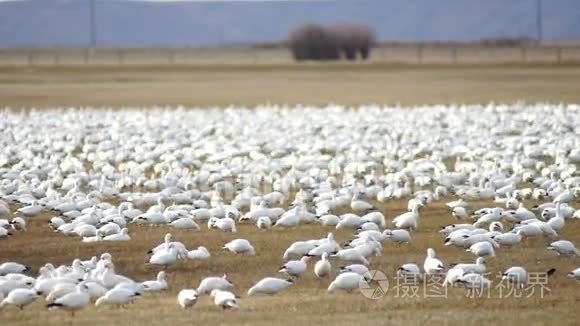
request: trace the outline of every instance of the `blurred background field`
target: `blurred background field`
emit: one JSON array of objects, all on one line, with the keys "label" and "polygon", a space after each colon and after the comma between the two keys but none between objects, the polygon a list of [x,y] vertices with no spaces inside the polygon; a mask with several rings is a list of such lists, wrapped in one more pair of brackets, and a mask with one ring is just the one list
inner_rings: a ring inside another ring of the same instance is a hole
[{"label": "blurred background field", "polygon": [[265,103],[319,105],[334,103],[349,105],[381,104],[390,105],[409,105],[459,103],[511,102],[523,100],[530,102],[580,103],[580,65],[572,64],[553,65],[549,64],[502,64],[420,65],[374,63],[345,63],[265,64],[229,64],[168,65],[123,67],[108,66],[92,67],[0,67],[0,99],[2,106],[19,107],[82,106],[149,106],[153,105],[216,106],[238,105],[253,106]]}]

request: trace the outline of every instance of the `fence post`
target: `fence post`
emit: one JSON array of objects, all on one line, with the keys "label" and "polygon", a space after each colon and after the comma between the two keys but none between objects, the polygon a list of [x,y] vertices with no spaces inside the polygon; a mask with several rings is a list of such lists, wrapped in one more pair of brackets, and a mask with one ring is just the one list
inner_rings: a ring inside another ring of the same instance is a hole
[{"label": "fence post", "polygon": [[117,54],[117,58],[118,64],[120,67],[123,63],[123,54],[122,49],[118,49]]},{"label": "fence post", "polygon": [[169,50],[169,63],[170,65],[174,65],[175,63],[175,54],[173,49],[171,47]]},{"label": "fence post", "polygon": [[562,63],[562,54],[563,50],[562,47],[558,46],[556,49],[557,53],[556,52],[557,56],[557,63],[560,64]]},{"label": "fence post", "polygon": [[458,62],[458,50],[457,45],[452,45],[452,62],[453,64],[457,64]]},{"label": "fence post", "polygon": [[417,60],[419,64],[422,64],[423,62],[423,44],[419,43],[417,47]]},{"label": "fence post", "polygon": [[27,57],[27,64],[28,66],[32,66],[32,55],[33,57],[32,51],[34,50],[28,50]]},{"label": "fence post", "polygon": [[524,63],[528,62],[528,58],[527,49],[525,45],[521,47],[522,62]]}]

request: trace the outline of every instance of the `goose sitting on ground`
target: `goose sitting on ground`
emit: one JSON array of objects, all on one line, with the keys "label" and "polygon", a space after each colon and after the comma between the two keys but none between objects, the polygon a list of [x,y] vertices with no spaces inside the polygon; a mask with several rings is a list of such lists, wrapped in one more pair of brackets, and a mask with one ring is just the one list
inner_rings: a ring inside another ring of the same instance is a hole
[{"label": "goose sitting on ground", "polygon": [[207,248],[203,246],[200,246],[196,249],[187,252],[187,258],[191,260],[206,260],[210,258],[210,254]]},{"label": "goose sitting on ground", "polygon": [[156,280],[142,282],[145,292],[153,292],[166,290],[168,287],[167,280],[167,276],[165,271],[160,271],[157,275]]},{"label": "goose sitting on ground", "polygon": [[14,230],[21,231],[26,231],[26,222],[23,218],[19,217],[14,217],[9,223],[12,227]]},{"label": "goose sitting on ground", "polygon": [[294,282],[292,280],[288,280],[277,278],[270,277],[266,277],[258,282],[248,290],[247,295],[263,294],[274,295],[284,290],[290,286]]},{"label": "goose sitting on ground", "polygon": [[7,262],[0,264],[0,276],[3,276],[9,274],[19,274],[24,273],[30,270],[31,269],[27,266],[14,262]]},{"label": "goose sitting on ground", "polygon": [[197,291],[193,289],[183,289],[178,293],[177,300],[180,306],[185,309],[191,307],[195,305],[198,299],[199,295]]},{"label": "goose sitting on ground", "polygon": [[10,232],[6,229],[2,227],[0,227],[0,239],[10,237],[8,236],[12,236],[12,233]]},{"label": "goose sitting on ground", "polygon": [[104,241],[128,241],[132,238],[129,235],[128,231],[130,231],[126,228],[122,228],[120,232],[116,234],[112,234],[104,237],[103,240]]}]

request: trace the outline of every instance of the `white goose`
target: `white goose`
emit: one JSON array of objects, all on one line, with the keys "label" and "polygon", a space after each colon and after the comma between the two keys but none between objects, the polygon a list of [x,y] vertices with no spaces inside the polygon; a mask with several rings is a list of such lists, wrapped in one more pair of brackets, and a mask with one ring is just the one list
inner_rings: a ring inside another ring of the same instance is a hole
[{"label": "white goose", "polygon": [[307,263],[310,257],[306,256],[304,256],[299,260],[295,260],[289,261],[282,265],[279,271],[279,272],[288,274],[290,276],[294,277],[298,277],[300,276],[306,271],[307,267]]},{"label": "white goose", "polygon": [[183,289],[178,293],[177,300],[179,305],[184,309],[189,308],[195,305],[198,299],[199,295],[197,291],[193,289]]},{"label": "white goose", "polygon": [[147,292],[152,292],[163,291],[167,289],[168,287],[167,279],[167,275],[165,271],[160,271],[157,275],[156,280],[142,282],[142,285],[146,293]]},{"label": "white goose", "polygon": [[245,254],[249,256],[251,256],[255,255],[255,250],[254,248],[248,240],[244,239],[235,239],[225,244],[223,248],[222,249],[228,250],[236,254]]},{"label": "white goose", "polygon": [[331,283],[328,288],[328,292],[332,292],[336,290],[344,290],[348,292],[351,292],[356,289],[360,288],[360,282],[363,276],[357,273],[351,272],[345,272],[338,275]]},{"label": "white goose", "polygon": [[207,248],[203,246],[200,246],[196,249],[187,252],[187,258],[191,260],[206,260],[210,258],[210,254]]},{"label": "white goose", "polygon": [[429,248],[427,250],[427,256],[425,260],[423,265],[425,273],[428,275],[438,274],[444,271],[444,266],[442,262],[438,259],[436,257],[435,249]]},{"label": "white goose", "polygon": [[36,300],[42,293],[37,291],[33,289],[23,288],[18,288],[11,291],[0,303],[0,309],[8,305],[16,306],[22,310],[26,306],[30,304]]},{"label": "white goose", "polygon": [[213,299],[215,305],[224,309],[235,309],[239,308],[239,303],[236,296],[232,292],[216,289],[211,291],[210,295]]},{"label": "white goose", "polygon": [[247,295],[263,294],[274,295],[284,290],[290,286],[294,282],[292,280],[288,280],[277,278],[270,277],[266,277],[258,282],[248,290]]},{"label": "white goose", "polygon": [[49,310],[56,309],[61,309],[70,311],[73,317],[76,310],[79,310],[87,306],[90,302],[90,295],[88,291],[89,289],[85,283],[81,283],[76,286],[76,291],[68,293],[61,297],[50,303],[46,306]]},{"label": "white goose", "polygon": [[227,275],[225,274],[221,277],[207,277],[203,279],[200,283],[199,287],[197,289],[198,294],[209,294],[213,290],[217,289],[222,290],[229,290],[233,288],[233,284],[227,279]]},{"label": "white goose", "polygon": [[559,255],[564,256],[570,257],[571,256],[580,256],[580,252],[575,246],[573,243],[567,240],[561,240],[553,242],[546,249],[556,251]]},{"label": "white goose", "polygon": [[332,270],[332,266],[328,259],[328,255],[327,253],[323,253],[320,260],[316,262],[315,266],[314,267],[314,271],[315,275],[319,278],[322,278],[330,274],[331,270]]}]

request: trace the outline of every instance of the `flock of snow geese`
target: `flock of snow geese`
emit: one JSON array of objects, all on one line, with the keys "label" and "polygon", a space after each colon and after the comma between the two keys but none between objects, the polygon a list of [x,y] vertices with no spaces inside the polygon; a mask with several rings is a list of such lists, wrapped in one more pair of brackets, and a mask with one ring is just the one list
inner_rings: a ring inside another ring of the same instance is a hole
[{"label": "flock of snow geese", "polygon": [[[235,108],[195,110],[155,108],[148,110],[129,108],[119,111],[87,108],[21,112],[1,111],[0,119],[0,248],[14,237],[25,237],[28,223],[37,223],[39,214],[51,216],[47,227],[60,236],[78,237],[78,242],[131,241],[131,232],[145,232],[147,224],[194,231],[206,228],[235,233],[239,224],[254,224],[258,229],[298,228],[303,224],[319,225],[325,237],[294,242],[279,256],[283,262],[278,275],[265,277],[247,290],[247,295],[276,294],[297,283],[313,261],[313,273],[320,278],[331,278],[327,291],[356,290],[363,283],[372,281],[367,273],[387,240],[402,245],[412,242],[413,233],[421,231],[421,223],[433,202],[444,201],[449,208],[449,224],[439,230],[446,244],[473,253],[475,262],[446,266],[432,248],[423,248],[427,254],[423,266],[404,264],[398,270],[399,277],[415,276],[419,283],[425,275],[443,274],[445,286],[463,286],[468,289],[490,287],[485,260],[500,254],[503,247],[516,246],[530,238],[543,238],[549,245],[538,250],[551,250],[568,260],[580,255],[573,242],[559,236],[564,227],[577,223],[580,213],[574,207],[580,195],[580,107],[572,105],[506,105],[400,108],[362,107],[354,109],[339,107],[316,108],[263,106],[252,109]],[[0,261],[0,308],[12,305],[22,309],[43,295],[48,309],[61,309],[73,313],[90,305],[127,305],[149,292],[167,291],[171,267],[184,259],[211,261],[213,253],[203,246],[189,250],[168,232],[163,242],[149,251],[148,262],[161,268],[156,279],[141,282],[117,273],[110,253],[96,253],[90,260],[76,259],[69,265],[55,266],[48,262],[35,271],[17,262]],[[241,299],[226,274],[204,278],[196,289],[182,289],[176,299],[182,308],[193,307],[200,297],[209,296],[219,308],[239,308]],[[260,255],[249,239],[236,239],[223,245],[223,249],[241,255]],[[502,278],[519,287],[528,283],[526,266],[514,266],[504,270]],[[374,207],[393,200],[408,200],[408,211],[396,217]],[[349,229],[354,234],[349,242],[340,246],[330,229]],[[473,210],[470,202],[488,202],[490,207]],[[567,275],[580,281],[580,268]],[[540,205],[528,205],[532,199]]]}]

